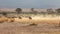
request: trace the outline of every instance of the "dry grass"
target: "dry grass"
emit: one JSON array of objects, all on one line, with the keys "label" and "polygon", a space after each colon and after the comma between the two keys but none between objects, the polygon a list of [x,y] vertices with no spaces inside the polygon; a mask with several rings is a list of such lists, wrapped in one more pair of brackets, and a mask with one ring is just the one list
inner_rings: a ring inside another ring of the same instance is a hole
[{"label": "dry grass", "polygon": [[14,23],[14,18],[10,18],[4,17],[0,17],[0,23],[6,22],[10,22],[13,21]]},{"label": "dry grass", "polygon": [[52,24],[54,25],[46,23],[41,23],[36,26],[29,26],[28,24],[16,23],[3,23],[1,24],[0,25],[0,34],[60,34],[60,27],[57,27],[58,23],[57,25]]},{"label": "dry grass", "polygon": [[4,17],[0,17],[0,23],[8,21],[8,18]]},{"label": "dry grass", "polygon": [[33,16],[32,19],[27,18],[23,18],[21,19],[15,18],[16,23],[17,22],[26,23],[59,23],[60,19],[59,17],[55,18],[57,17],[47,18],[49,17],[42,17],[44,18],[38,17],[40,18],[36,17],[34,18]]},{"label": "dry grass", "polygon": [[[58,27],[59,25],[60,17],[57,18],[57,17],[52,18],[48,17],[50,18],[44,17],[45,18],[38,17],[40,18],[36,17],[32,17],[32,20],[31,20],[27,18],[22,17],[22,19],[18,19],[18,18],[13,19],[9,18],[8,20],[14,20],[14,22],[10,23],[12,22],[8,22],[0,24],[0,34],[60,34],[60,27]],[[36,23],[38,25],[36,26],[32,26],[28,25],[31,23]],[[2,18],[2,21],[6,19],[4,18]],[[0,20],[1,20],[1,19],[0,18]]]}]

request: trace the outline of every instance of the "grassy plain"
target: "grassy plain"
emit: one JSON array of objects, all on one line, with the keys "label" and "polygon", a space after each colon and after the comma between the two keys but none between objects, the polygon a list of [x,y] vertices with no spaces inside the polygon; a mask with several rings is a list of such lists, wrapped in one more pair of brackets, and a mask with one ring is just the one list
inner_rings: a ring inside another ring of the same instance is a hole
[{"label": "grassy plain", "polygon": [[[20,15],[19,16],[23,17],[21,18],[23,19],[15,18],[14,17],[14,22],[7,22],[7,21],[3,23],[0,23],[0,34],[60,34],[60,29],[59,25],[60,21],[60,16],[54,15],[46,15],[48,14],[44,15],[40,14],[42,15],[37,14],[39,15],[26,14],[28,15],[24,14],[25,15],[22,14]],[[31,23],[36,23],[38,25],[36,26],[30,26]],[[3,21],[7,20],[3,17],[4,18],[0,18],[0,21]],[[29,19],[28,16],[31,16],[32,18],[33,19]],[[8,21],[9,19],[12,20],[10,18],[7,18]],[[18,15],[13,14],[13,15],[17,16]]]}]

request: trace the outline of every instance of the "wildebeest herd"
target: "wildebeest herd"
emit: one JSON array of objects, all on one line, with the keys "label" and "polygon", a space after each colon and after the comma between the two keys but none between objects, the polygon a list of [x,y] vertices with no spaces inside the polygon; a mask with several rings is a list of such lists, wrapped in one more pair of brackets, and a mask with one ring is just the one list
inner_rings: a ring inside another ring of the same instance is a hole
[{"label": "wildebeest herd", "polygon": [[[22,19],[24,18],[20,16],[19,17],[13,16],[9,16],[11,17],[3,16],[5,17],[0,16],[0,23],[9,22],[11,22],[9,23],[15,22],[15,18]],[[33,19],[33,17],[29,16],[27,17],[25,17],[32,21]],[[38,25],[33,22],[33,23],[29,25]],[[59,25],[60,27],[60,23],[59,21]],[[37,19],[37,21],[38,21],[38,20]]]},{"label": "wildebeest herd", "polygon": [[[14,22],[15,19],[14,18],[22,19],[22,17],[18,16],[20,17],[8,17],[4,16],[6,17],[1,17],[0,18],[0,23],[8,22],[12,22],[10,23]],[[28,19],[31,20],[32,20],[32,17],[29,16]],[[33,26],[31,25],[38,25],[34,23],[33,23],[29,25]],[[2,21],[1,19],[2,18]],[[5,18],[6,18],[6,19],[5,20]]]}]

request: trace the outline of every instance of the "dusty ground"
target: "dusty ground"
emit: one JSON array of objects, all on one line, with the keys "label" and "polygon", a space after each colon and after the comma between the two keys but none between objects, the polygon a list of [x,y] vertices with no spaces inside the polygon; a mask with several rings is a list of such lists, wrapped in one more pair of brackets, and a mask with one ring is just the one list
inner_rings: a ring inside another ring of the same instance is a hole
[{"label": "dusty ground", "polygon": [[45,23],[41,23],[36,26],[30,26],[29,24],[25,24],[14,22],[15,23],[11,22],[13,23],[8,23],[4,22],[6,23],[0,23],[0,34],[60,34],[60,27],[57,27],[60,25],[56,24],[57,25],[53,24]]}]

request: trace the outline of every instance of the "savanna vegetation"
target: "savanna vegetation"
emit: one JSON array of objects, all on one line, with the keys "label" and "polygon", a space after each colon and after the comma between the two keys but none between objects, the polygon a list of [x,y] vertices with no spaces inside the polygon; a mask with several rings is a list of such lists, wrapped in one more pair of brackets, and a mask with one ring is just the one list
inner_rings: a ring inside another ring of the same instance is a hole
[{"label": "savanna vegetation", "polygon": [[55,12],[52,8],[46,9],[47,12],[39,12],[34,10],[34,8],[29,9],[32,11],[30,12],[25,12],[21,11],[24,9],[20,8],[17,8],[16,7],[15,12],[0,12],[0,34],[60,34],[60,8],[56,9],[55,8]]}]

